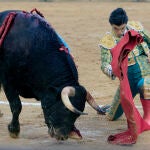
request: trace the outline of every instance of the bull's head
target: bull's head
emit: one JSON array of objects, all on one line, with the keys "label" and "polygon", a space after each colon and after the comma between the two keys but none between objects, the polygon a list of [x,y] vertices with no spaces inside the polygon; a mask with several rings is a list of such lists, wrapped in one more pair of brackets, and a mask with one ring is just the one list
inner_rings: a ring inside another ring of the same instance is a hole
[{"label": "bull's head", "polygon": [[[86,97],[87,93],[85,89],[81,86],[78,86],[74,87],[67,87],[63,88],[61,92],[57,98],[62,100],[58,100],[50,109],[50,112],[48,113],[44,113],[46,121],[47,124],[49,129],[48,129],[50,136],[55,138],[59,140],[64,140],[68,138],[68,135],[74,126],[74,124],[77,118],[81,115],[85,114],[87,113],[83,113],[83,111],[85,107]],[[43,110],[45,111],[44,108]]]},{"label": "bull's head", "polygon": [[60,99],[62,100],[57,102],[57,103],[52,106],[50,115],[46,116],[45,115],[47,121],[46,122],[48,126],[49,129],[48,129],[50,136],[55,138],[59,140],[63,140],[67,139],[70,132],[74,126],[74,124],[76,120],[80,115],[84,115],[88,113],[84,113],[83,111],[85,107],[85,103],[86,101],[97,111],[99,111],[99,107],[98,106],[95,102],[91,95],[81,86],[76,86],[78,87],[66,87],[62,89]]}]

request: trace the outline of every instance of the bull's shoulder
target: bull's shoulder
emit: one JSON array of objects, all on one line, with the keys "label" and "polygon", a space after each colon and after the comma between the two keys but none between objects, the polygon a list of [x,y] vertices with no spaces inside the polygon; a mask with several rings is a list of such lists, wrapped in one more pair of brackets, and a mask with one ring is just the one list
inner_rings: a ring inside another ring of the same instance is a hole
[{"label": "bull's shoulder", "polygon": [[0,12],[0,26],[1,26],[4,20],[9,13],[13,12],[18,13],[22,11],[19,10],[7,10]]},{"label": "bull's shoulder", "polygon": [[6,10],[1,12],[0,11],[0,16],[9,14],[9,13],[13,12],[18,13],[23,11],[19,10]]}]

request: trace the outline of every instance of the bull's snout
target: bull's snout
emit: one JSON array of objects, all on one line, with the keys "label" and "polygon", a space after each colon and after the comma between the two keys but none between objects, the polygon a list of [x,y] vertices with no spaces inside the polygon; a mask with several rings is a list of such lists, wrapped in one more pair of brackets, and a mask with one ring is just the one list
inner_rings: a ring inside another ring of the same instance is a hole
[{"label": "bull's snout", "polygon": [[67,140],[68,138],[68,132],[70,131],[67,132],[65,127],[54,127],[53,123],[50,121],[49,120],[48,131],[49,135],[53,138],[56,138],[58,140]]},{"label": "bull's snout", "polygon": [[67,140],[68,139],[68,135],[61,132],[61,129],[55,129],[54,127],[50,127],[48,131],[49,135],[53,138],[56,138],[58,140]]}]

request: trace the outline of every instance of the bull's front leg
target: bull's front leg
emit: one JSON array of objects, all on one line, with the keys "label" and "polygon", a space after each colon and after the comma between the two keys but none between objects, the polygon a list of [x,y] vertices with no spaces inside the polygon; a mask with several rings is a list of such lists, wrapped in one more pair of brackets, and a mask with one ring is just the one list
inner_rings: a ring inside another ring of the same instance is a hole
[{"label": "bull's front leg", "polygon": [[16,90],[7,86],[4,86],[4,90],[7,98],[9,102],[10,107],[12,114],[12,119],[8,126],[8,130],[10,134],[11,137],[13,138],[17,138],[20,132],[19,114],[20,114],[22,107],[22,105],[18,95],[16,92]]},{"label": "bull's front leg", "polygon": [[19,98],[17,99],[15,99],[11,101],[9,101],[10,106],[12,114],[12,119],[8,126],[8,130],[10,134],[11,137],[16,138],[17,138],[20,132],[20,128],[19,117],[20,111],[21,113],[22,106]]}]

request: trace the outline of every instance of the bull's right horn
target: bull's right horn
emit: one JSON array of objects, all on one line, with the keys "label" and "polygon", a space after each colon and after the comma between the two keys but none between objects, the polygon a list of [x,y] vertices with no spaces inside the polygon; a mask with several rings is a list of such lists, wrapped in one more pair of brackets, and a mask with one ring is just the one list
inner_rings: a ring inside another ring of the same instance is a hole
[{"label": "bull's right horn", "polygon": [[62,101],[67,108],[71,111],[77,114],[82,115],[87,115],[87,113],[82,112],[75,108],[71,103],[69,99],[69,96],[74,96],[75,94],[75,88],[71,87],[72,86],[68,86],[66,87],[65,87],[62,89],[61,96]]}]

